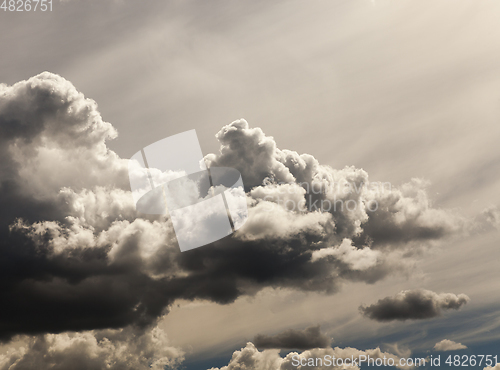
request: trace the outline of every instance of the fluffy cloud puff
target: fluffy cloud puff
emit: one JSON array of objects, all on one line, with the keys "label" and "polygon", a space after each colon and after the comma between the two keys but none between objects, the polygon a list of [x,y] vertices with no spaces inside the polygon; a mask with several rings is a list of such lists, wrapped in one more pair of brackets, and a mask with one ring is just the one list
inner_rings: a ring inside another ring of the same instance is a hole
[{"label": "fluffy cloud puff", "polygon": [[467,346],[464,345],[447,339],[445,339],[435,344],[434,349],[434,350],[439,351],[452,351],[456,350],[467,349]]},{"label": "fluffy cloud puff", "polygon": [[379,321],[405,320],[412,319],[430,319],[441,315],[443,310],[448,310],[452,309],[457,310],[467,303],[470,299],[464,294],[457,295],[450,293],[444,293],[440,294],[427,290],[409,290],[398,293],[395,297],[387,297],[378,301],[378,302],[369,306],[361,306],[360,310],[362,314],[374,320]]},{"label": "fluffy cloud puff", "polygon": [[251,370],[289,370],[300,369],[323,370],[331,369],[338,370],[345,369],[356,370],[360,369],[359,363],[355,365],[340,365],[338,366],[326,363],[318,363],[312,366],[297,366],[297,361],[303,360],[306,363],[311,360],[316,362],[316,359],[323,359],[327,356],[333,356],[337,359],[341,359],[349,361],[353,358],[357,359],[361,356],[365,356],[374,359],[392,359],[397,368],[402,369],[408,369],[412,367],[399,366],[399,357],[389,353],[381,351],[379,348],[366,350],[364,351],[349,347],[343,348],[319,348],[305,351],[300,353],[294,352],[287,354],[284,358],[279,355],[279,349],[259,351],[253,343],[249,342],[246,347],[234,352],[227,366],[220,368],[213,368],[209,370],[234,370],[238,369]]},{"label": "fluffy cloud puff", "polygon": [[[347,280],[374,282],[396,271],[402,256],[423,243],[450,235],[461,226],[461,219],[450,212],[431,208],[423,182],[415,180],[401,187],[380,191],[370,185],[366,171],[352,167],[337,170],[321,165],[313,156],[277,148],[276,141],[242,119],[226,126],[216,135],[221,144],[220,153],[206,156],[207,164],[234,167],[241,172],[246,187],[250,218],[238,232],[208,246],[183,253],[179,251],[169,218],[136,213],[128,181],[128,162],[107,148],[106,141],[116,136],[115,129],[100,116],[95,102],[83,96],[71,83],[59,76],[45,72],[28,80],[0,88],[0,154],[0,276],[3,303],[0,307],[0,331],[4,341],[18,334],[37,334],[125,327],[146,328],[154,324],[176,299],[204,299],[227,304],[242,295],[250,295],[265,287],[286,288],[333,293]],[[316,207],[322,202],[332,206],[320,212]],[[378,206],[374,212],[369,209],[375,201]]]},{"label": "fluffy cloud puff", "polygon": [[145,332],[139,332],[129,329],[90,331],[77,333],[51,334],[41,335],[31,338],[18,338],[23,344],[17,348],[9,349],[7,353],[0,356],[0,370],[30,370],[35,368],[40,370],[93,369],[110,369],[163,370],[166,366],[173,368],[183,361],[183,352],[176,348],[170,346],[166,335],[160,328],[156,327]]},{"label": "fluffy cloud puff", "polygon": [[324,248],[313,252],[312,255],[312,262],[330,256],[345,263],[354,270],[364,270],[376,265],[378,257],[381,253],[379,251],[373,250],[367,247],[361,248],[357,248],[352,245],[352,241],[348,239],[345,239],[340,246]]}]

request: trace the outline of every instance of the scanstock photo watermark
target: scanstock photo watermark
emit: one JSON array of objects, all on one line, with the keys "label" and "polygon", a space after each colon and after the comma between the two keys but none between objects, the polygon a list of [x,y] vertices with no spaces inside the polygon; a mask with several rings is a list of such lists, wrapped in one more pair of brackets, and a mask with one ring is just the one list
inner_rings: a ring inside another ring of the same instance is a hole
[{"label": "scanstock photo watermark", "polygon": [[[275,182],[271,178],[267,178],[263,181],[263,185],[274,190],[264,195],[262,199],[267,202],[266,207],[263,209],[270,212],[277,206],[283,207],[289,211],[296,212],[312,212],[316,211],[321,212],[354,211],[361,208],[367,211],[373,212],[377,211],[379,207],[378,196],[392,192],[392,184],[389,182],[371,182],[367,183],[363,182],[350,181],[343,179],[339,181],[332,181],[327,185],[323,182],[305,182],[297,183]],[[369,194],[371,197],[364,197],[363,194]]]},{"label": "scanstock photo watermark", "polygon": [[493,367],[498,364],[498,356],[488,355],[449,355],[445,356],[437,355],[433,355],[425,357],[414,357],[401,358],[394,356],[371,356],[366,354],[352,355],[349,357],[337,357],[333,355],[325,355],[321,357],[303,357],[297,354],[292,356],[292,366],[299,368],[338,367],[343,368],[361,366],[385,366],[404,368],[411,368],[424,366],[437,367],[445,366],[448,367],[456,367],[465,366],[469,367],[480,366]]}]

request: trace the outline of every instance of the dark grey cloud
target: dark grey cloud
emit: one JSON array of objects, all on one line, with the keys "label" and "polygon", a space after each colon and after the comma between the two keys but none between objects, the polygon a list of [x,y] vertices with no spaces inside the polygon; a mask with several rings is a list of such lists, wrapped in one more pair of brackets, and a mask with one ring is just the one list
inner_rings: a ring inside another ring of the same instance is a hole
[{"label": "dark grey cloud", "polygon": [[290,329],[278,334],[270,336],[261,334],[257,335],[253,340],[254,345],[260,349],[268,349],[272,348],[281,349],[294,349],[305,350],[313,348],[324,348],[329,346],[331,342],[331,338],[321,332],[319,324],[318,326],[309,327],[303,330],[298,330]]},{"label": "dark grey cloud", "polygon": [[[412,242],[421,242],[451,234],[460,224],[452,213],[430,207],[426,194],[420,183],[414,181],[386,194],[378,193],[360,186],[369,182],[367,172],[353,167],[337,170],[319,164],[313,156],[277,148],[275,140],[242,119],[226,126],[216,135],[221,144],[221,153],[207,156],[208,164],[235,167],[241,172],[246,186],[250,218],[237,233],[202,248],[180,253],[169,218],[143,215],[136,212],[128,183],[128,161],[120,158],[106,146],[106,141],[116,136],[115,129],[100,116],[95,102],[79,93],[71,83],[59,76],[46,72],[12,86],[0,85],[0,153],[0,278],[2,301],[0,308],[0,339],[7,340],[18,334],[35,335],[60,332],[133,327],[145,329],[151,327],[176,299],[204,299],[223,304],[231,303],[241,295],[252,295],[265,287],[334,293],[346,281],[362,281],[372,283],[402,269],[402,254]],[[307,206],[317,201],[335,198],[357,201],[356,209],[340,209],[322,212],[286,208],[290,202]],[[362,190],[345,193],[337,190],[316,195],[311,189],[329,188],[340,181],[355,184]],[[366,205],[374,199],[380,202],[380,212],[370,213]],[[389,238],[379,236],[403,232],[411,236]],[[383,249],[388,242],[398,247]]]},{"label": "dark grey cloud", "polygon": [[444,293],[438,294],[432,291],[420,289],[421,290],[413,290],[403,291],[392,297],[387,297],[378,301],[378,302],[369,306],[360,306],[361,313],[369,318],[377,321],[381,321],[429,319],[440,316],[443,310],[458,310],[470,300],[468,296],[464,294],[460,294]]}]

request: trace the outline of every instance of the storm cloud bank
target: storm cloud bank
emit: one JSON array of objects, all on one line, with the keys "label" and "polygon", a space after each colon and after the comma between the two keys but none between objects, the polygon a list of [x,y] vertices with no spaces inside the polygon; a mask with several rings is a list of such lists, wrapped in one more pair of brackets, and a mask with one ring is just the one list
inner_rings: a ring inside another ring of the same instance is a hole
[{"label": "storm cloud bank", "polygon": [[[415,179],[401,186],[379,191],[371,187],[366,171],[350,167],[338,170],[321,164],[311,155],[278,148],[274,139],[258,128],[251,128],[245,120],[239,120],[223,127],[216,136],[221,145],[220,152],[206,156],[207,166],[232,166],[241,172],[246,189],[250,218],[237,233],[202,248],[180,253],[169,217],[144,215],[136,212],[128,183],[128,162],[106,147],[106,141],[117,136],[114,127],[102,119],[93,100],[85,98],[71,83],[60,76],[46,72],[11,86],[0,85],[0,275],[2,301],[0,308],[0,339],[8,340],[17,335],[35,335],[35,342],[47,348],[53,345],[47,333],[129,328],[150,330],[176,299],[203,299],[227,305],[242,295],[251,295],[267,287],[334,293],[346,281],[375,282],[391,274],[406,272],[412,262],[410,251],[453,234],[463,226],[463,219],[450,211],[432,208],[423,181]],[[366,308],[366,313],[376,318],[385,316],[376,308]],[[312,207],[324,201],[338,206],[325,210]],[[348,192],[337,184],[350,184]],[[79,339],[77,334],[67,340],[73,343]],[[339,206],[348,202],[356,207]],[[376,201],[377,209],[369,208]]]}]

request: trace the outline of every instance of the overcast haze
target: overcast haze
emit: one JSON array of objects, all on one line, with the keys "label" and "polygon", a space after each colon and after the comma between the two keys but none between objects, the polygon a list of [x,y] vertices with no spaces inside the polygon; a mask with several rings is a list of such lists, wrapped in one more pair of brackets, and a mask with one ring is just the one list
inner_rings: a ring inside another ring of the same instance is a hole
[{"label": "overcast haze", "polygon": [[[99,369],[233,369],[293,369],[292,356],[369,354],[382,357],[427,356],[430,352],[497,355],[500,342],[500,233],[500,148],[500,3],[492,1],[306,0],[273,1],[53,1],[53,12],[0,12],[0,187],[0,281],[3,296],[0,308],[0,369]],[[128,159],[142,148],[165,137],[195,128],[208,166],[229,166],[241,171],[250,217],[238,233],[201,248],[181,254],[168,216],[147,216],[136,212],[128,181]],[[327,186],[343,181],[361,186],[380,181],[390,183],[390,189],[381,193],[364,188],[361,192],[315,194],[306,186]],[[313,203],[339,199],[356,201],[357,209],[314,212]],[[305,211],[287,208],[284,201],[305,206]],[[371,201],[379,204],[376,211],[367,208]]]}]

